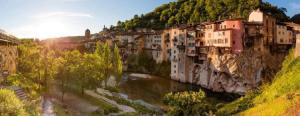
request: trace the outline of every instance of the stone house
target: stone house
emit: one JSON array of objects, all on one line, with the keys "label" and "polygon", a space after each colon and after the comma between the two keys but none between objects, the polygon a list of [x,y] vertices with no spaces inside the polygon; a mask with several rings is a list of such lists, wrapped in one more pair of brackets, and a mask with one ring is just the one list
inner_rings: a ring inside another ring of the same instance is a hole
[{"label": "stone house", "polygon": [[245,37],[243,43],[244,49],[254,49],[256,51],[260,51],[264,48],[262,44],[263,42],[263,25],[262,23],[252,22],[244,22],[245,28]]},{"label": "stone house", "polygon": [[230,51],[230,53],[241,53],[243,50],[243,46],[244,30],[245,30],[243,22],[241,19],[227,19],[229,20],[225,20],[214,22],[204,23],[205,27],[204,32],[205,34],[204,39],[205,37],[205,41],[204,45],[210,47],[215,47],[228,51]]},{"label": "stone house", "polygon": [[184,66],[180,66],[185,63],[179,63],[185,60],[183,60],[185,56],[185,55],[184,51],[180,51],[179,52],[180,48],[184,47],[186,43],[185,44],[186,33],[186,29],[180,27],[176,27],[168,29],[168,35],[170,39],[169,45],[170,49],[170,53],[171,69],[171,75],[170,75],[173,80],[177,80],[182,82],[186,82],[184,72],[178,72],[180,71],[184,71]]},{"label": "stone house", "polygon": [[276,28],[276,38],[275,42],[277,50],[277,51],[280,50],[287,51],[292,45],[294,41],[293,42],[294,34],[293,36],[293,31],[292,27],[285,25],[287,24],[281,23],[277,23]]},{"label": "stone house", "polygon": [[271,15],[263,12],[259,9],[256,10],[250,13],[249,17],[248,22],[253,22],[260,23],[264,26],[262,26],[263,33],[262,34],[262,38],[263,42],[261,46],[263,46],[266,48],[262,49],[263,51],[267,50],[271,50],[272,52],[272,49],[274,46],[276,34],[275,29],[276,31],[276,18],[275,18]]}]

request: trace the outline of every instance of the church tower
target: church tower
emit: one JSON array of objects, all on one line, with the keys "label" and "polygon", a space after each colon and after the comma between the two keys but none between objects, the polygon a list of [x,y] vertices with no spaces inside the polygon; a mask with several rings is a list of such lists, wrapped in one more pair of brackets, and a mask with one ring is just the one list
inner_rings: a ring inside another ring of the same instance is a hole
[{"label": "church tower", "polygon": [[91,36],[90,31],[89,29],[86,29],[85,34],[85,39],[90,39]]}]

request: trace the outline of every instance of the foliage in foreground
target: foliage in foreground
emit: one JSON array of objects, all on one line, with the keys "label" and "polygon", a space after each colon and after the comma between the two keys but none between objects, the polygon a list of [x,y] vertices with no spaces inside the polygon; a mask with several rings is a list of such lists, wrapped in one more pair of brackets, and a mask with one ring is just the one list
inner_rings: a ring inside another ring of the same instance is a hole
[{"label": "foliage in foreground", "polygon": [[24,116],[28,115],[25,110],[24,107],[24,103],[18,98],[17,97],[13,91],[5,89],[0,89],[0,115],[3,116]]},{"label": "foliage in foreground", "polygon": [[207,115],[211,109],[210,105],[209,105],[205,99],[206,95],[205,94],[202,90],[199,90],[199,92],[187,92],[171,93],[167,94],[164,98],[164,103],[165,103],[170,106],[170,110],[168,113],[168,115],[175,116],[185,116],[196,115],[198,116],[203,115]]},{"label": "foliage in foreground", "polygon": [[18,86],[22,88],[27,92],[28,96],[32,99],[37,99],[40,95],[47,91],[49,81],[52,80],[57,73],[57,61],[55,58],[55,53],[33,42],[27,42],[18,46],[18,59],[17,73],[13,75],[11,75],[8,79],[9,83],[12,85]]}]

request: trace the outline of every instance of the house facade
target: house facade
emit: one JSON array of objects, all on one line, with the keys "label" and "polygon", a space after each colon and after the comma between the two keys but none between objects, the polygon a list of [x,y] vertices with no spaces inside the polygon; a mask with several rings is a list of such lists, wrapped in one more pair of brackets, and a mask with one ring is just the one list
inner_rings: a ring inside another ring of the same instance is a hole
[{"label": "house facade", "polygon": [[261,45],[260,50],[264,50],[266,52],[267,52],[266,50],[270,50],[271,47],[271,50],[275,42],[276,32],[276,18],[269,14],[267,14],[263,12],[259,9],[256,10],[250,13],[249,17],[248,22],[261,23],[262,25],[262,41]]},{"label": "house facade", "polygon": [[295,53],[295,57],[300,57],[300,34],[299,32],[296,36],[296,44]]}]

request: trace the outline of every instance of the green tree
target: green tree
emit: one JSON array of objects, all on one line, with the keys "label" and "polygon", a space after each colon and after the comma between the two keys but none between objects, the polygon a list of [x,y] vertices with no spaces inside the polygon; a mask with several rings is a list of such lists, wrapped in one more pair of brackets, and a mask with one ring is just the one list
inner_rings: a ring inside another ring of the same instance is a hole
[{"label": "green tree", "polygon": [[[102,70],[103,65],[102,63],[102,59],[96,54],[84,54],[82,62],[80,64],[80,68],[78,68],[78,70],[80,77],[78,78],[79,86],[80,84],[82,95],[83,93],[85,88],[93,88],[98,87],[100,82],[102,81],[104,76],[101,70]],[[100,68],[100,72],[99,70]]]},{"label": "green tree", "polygon": [[112,62],[112,54],[109,46],[108,43],[106,43],[102,45],[98,44],[97,44],[95,52],[95,54],[99,55],[99,56],[101,60],[102,68],[101,66],[100,72],[104,73],[103,74],[104,81],[105,85],[106,88],[107,86],[107,82],[111,74],[113,69]]},{"label": "green tree", "polygon": [[79,75],[84,72],[81,70],[80,69],[82,68],[81,65],[83,58],[82,54],[77,50],[72,50],[74,51],[67,51],[63,52],[59,58],[57,60],[59,61],[57,62],[58,68],[58,72],[56,76],[56,80],[58,80],[60,86],[59,86],[62,93],[61,100],[63,101],[65,93],[67,90],[67,88],[76,89],[78,88],[76,87],[81,87],[81,84],[77,84],[80,82],[76,79],[81,78],[82,75]]},{"label": "green tree", "polygon": [[28,115],[25,110],[24,107],[24,106],[23,102],[21,102],[14,93],[15,92],[5,89],[0,89],[0,115],[3,116],[26,116]]},{"label": "green tree", "polygon": [[122,59],[120,55],[119,50],[116,44],[114,47],[112,59],[113,68],[113,72],[116,78],[116,81],[119,83],[121,79],[122,75],[123,68],[122,65],[123,67]]},{"label": "green tree", "polygon": [[164,103],[165,103],[171,107],[169,114],[169,115],[176,116],[188,116],[193,115],[198,116],[205,115],[209,112],[209,108],[210,109],[208,104],[205,100],[205,93],[201,90],[198,91],[200,92],[187,92],[171,93],[167,94],[164,98]]},{"label": "green tree", "polygon": [[291,21],[295,23],[300,24],[300,13],[295,15],[291,18]]}]

